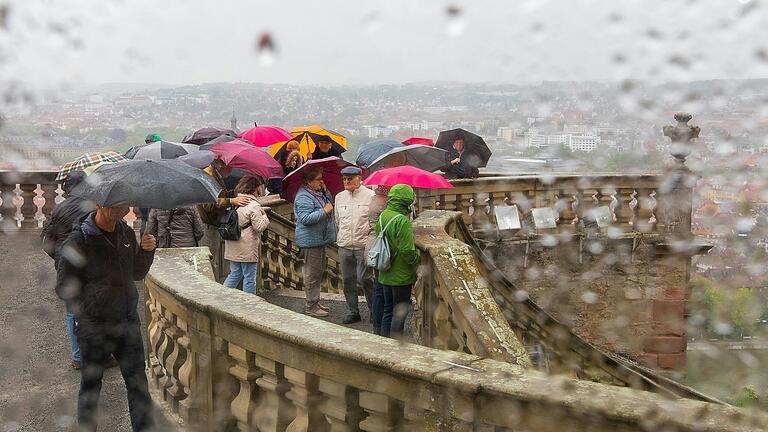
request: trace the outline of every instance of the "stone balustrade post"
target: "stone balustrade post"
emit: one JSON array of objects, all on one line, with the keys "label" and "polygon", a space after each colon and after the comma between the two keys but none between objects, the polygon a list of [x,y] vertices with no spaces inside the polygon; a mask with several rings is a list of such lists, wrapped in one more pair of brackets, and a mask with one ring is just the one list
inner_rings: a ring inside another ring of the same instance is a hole
[{"label": "stone balustrade post", "polygon": [[285,397],[291,386],[290,382],[285,378],[284,365],[256,354],[253,361],[262,370],[262,376],[255,381],[260,390],[258,405],[254,413],[252,423],[256,425],[259,431],[270,432],[281,432],[285,430],[295,417],[296,410],[292,402]]},{"label": "stone balustrade post", "polygon": [[52,211],[56,204],[58,184],[52,184],[48,183],[46,184],[41,184],[40,186],[43,192],[42,195],[44,202],[42,208],[42,212],[44,217],[46,221],[50,221]]},{"label": "stone balustrade post", "polygon": [[17,228],[16,215],[16,207],[13,201],[15,194],[14,192],[16,187],[15,183],[10,183],[0,182],[0,189],[2,201],[2,206],[0,206],[0,215],[2,215],[2,230],[11,230]]},{"label": "stone balustrade post", "polygon": [[36,229],[38,224],[36,219],[37,207],[34,201],[36,194],[37,184],[31,184],[23,183],[25,184],[20,184],[21,194],[23,201],[20,209],[22,214],[21,227],[23,229]]},{"label": "stone balustrade post", "polygon": [[328,379],[319,378],[319,390],[325,397],[320,408],[322,412],[330,422],[330,432],[351,432],[360,430],[359,425],[361,421],[366,417],[359,405],[359,392],[354,388],[348,386]]},{"label": "stone balustrade post", "polygon": [[319,380],[318,376],[290,367],[286,366],[284,370],[286,379],[291,383],[291,388],[286,394],[287,398],[292,401],[297,411],[295,419],[291,423],[286,430],[288,432],[304,432],[308,431],[327,432],[330,430],[330,425],[319,408],[324,399],[323,395],[319,391]]}]

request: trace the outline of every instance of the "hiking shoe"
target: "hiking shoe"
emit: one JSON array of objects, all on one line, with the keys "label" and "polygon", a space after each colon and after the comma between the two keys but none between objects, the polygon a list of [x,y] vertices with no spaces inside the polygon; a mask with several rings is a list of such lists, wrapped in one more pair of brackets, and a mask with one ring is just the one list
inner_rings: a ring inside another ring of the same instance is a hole
[{"label": "hiking shoe", "polygon": [[319,317],[325,317],[329,316],[329,312],[327,310],[323,310],[318,304],[316,304],[311,307],[305,309],[304,313],[309,316],[321,318]]},{"label": "hiking shoe", "polygon": [[330,308],[324,305],[319,302],[317,304],[319,308],[325,311],[330,311]]},{"label": "hiking shoe", "polygon": [[349,314],[343,319],[342,323],[345,324],[350,324],[354,323],[362,321],[361,320],[361,316],[358,314]]},{"label": "hiking shoe", "polygon": [[81,368],[81,362],[76,360],[71,360],[71,364],[70,365],[73,370],[80,370]]}]

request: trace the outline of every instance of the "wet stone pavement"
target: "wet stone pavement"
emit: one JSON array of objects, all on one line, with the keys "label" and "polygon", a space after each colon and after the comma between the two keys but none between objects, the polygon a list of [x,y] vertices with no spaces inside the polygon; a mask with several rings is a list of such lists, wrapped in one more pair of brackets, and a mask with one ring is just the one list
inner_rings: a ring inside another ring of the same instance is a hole
[{"label": "wet stone pavement", "polygon": [[[52,261],[39,247],[39,232],[20,232],[15,234],[0,233],[0,302],[3,306],[0,310],[0,432],[32,431],[39,432],[73,430],[80,376],[70,365],[70,346],[66,331],[64,308],[54,291],[55,272]],[[119,432],[130,430],[124,383],[117,367],[105,371],[101,394],[99,430]],[[301,291],[282,290],[260,294],[268,301],[296,312],[303,313],[304,297]],[[322,293],[322,302],[330,308],[330,315],[322,320],[340,325],[347,312],[343,295]],[[372,332],[367,305],[361,296],[360,307],[363,320],[348,327],[367,332]],[[174,430],[158,413],[158,431]]]},{"label": "wet stone pavement", "polygon": [[[72,430],[76,411],[80,374],[70,367],[70,345],[67,335],[63,305],[54,292],[54,269],[52,260],[39,248],[39,232],[14,234],[0,233],[0,302],[3,306],[0,310],[0,432],[32,431],[39,432]],[[114,432],[130,431],[126,395],[123,380],[117,367],[105,371],[101,394],[99,430]],[[156,415],[159,431],[172,430],[162,417]]]}]

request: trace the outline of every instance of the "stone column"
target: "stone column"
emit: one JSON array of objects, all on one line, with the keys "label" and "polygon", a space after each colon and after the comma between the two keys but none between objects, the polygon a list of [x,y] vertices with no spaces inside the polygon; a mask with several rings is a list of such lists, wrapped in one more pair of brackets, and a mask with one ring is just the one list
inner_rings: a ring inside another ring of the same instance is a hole
[{"label": "stone column", "polygon": [[671,139],[671,154],[674,158],[674,164],[668,169],[663,182],[658,191],[658,209],[657,216],[661,234],[666,236],[665,241],[657,247],[657,258],[655,264],[667,275],[662,280],[662,286],[657,288],[651,304],[652,332],[643,340],[643,362],[650,367],[666,369],[685,369],[687,337],[685,330],[686,315],[686,302],[689,297],[688,287],[689,283],[691,258],[699,249],[695,242],[691,231],[692,197],[693,189],[698,178],[684,163],[692,151],[694,139],[699,136],[700,127],[687,125],[693,116],[687,113],[676,113],[674,117],[678,124],[663,127],[663,134]]},{"label": "stone column", "polygon": [[15,217],[16,213],[16,208],[13,199],[15,195],[14,191],[16,186],[16,183],[5,183],[5,179],[0,180],[0,196],[2,199],[2,204],[0,207],[0,214],[3,216],[2,225],[0,225],[0,230],[12,230],[17,228],[17,225]]},{"label": "stone column", "polygon": [[35,191],[37,188],[37,184],[25,184],[20,184],[21,194],[23,201],[21,208],[22,218],[21,225],[21,229],[37,229],[37,222],[36,217],[37,207],[34,202],[36,195]]}]

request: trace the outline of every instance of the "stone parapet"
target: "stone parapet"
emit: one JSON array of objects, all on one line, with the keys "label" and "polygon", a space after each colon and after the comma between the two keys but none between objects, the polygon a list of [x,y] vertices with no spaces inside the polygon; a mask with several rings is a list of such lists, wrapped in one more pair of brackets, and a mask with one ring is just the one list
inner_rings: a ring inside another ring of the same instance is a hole
[{"label": "stone parapet", "polygon": [[206,266],[207,252],[203,248],[160,250],[145,283],[147,303],[151,318],[148,325],[151,385],[158,387],[187,430],[281,430],[302,431],[361,430],[372,431],[409,430],[549,430],[629,431],[665,430],[686,431],[758,431],[768,422],[768,417],[721,405],[687,400],[670,400],[648,392],[552,376],[512,364],[465,353],[440,350],[383,338],[327,323],[274,306],[255,296],[224,288],[199,271]]}]

